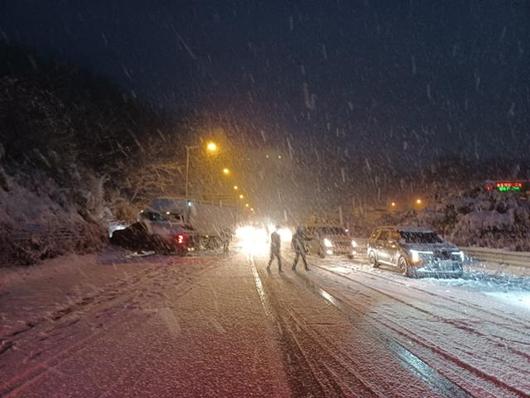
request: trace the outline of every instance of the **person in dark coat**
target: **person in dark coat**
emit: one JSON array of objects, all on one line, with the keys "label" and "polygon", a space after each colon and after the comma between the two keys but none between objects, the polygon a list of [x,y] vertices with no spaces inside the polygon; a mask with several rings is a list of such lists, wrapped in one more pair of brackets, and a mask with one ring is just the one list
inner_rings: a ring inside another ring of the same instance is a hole
[{"label": "person in dark coat", "polygon": [[306,243],[305,245],[307,239],[304,233],[303,228],[299,226],[296,230],[292,237],[292,241],[291,243],[293,248],[295,252],[295,256],[294,261],[292,268],[293,271],[296,271],[296,267],[299,259],[301,257],[305,267],[305,270],[308,271],[309,269],[307,264],[306,255]]},{"label": "person in dark coat", "polygon": [[223,248],[223,252],[224,254],[228,254],[229,252],[229,248],[230,242],[232,238],[232,231],[228,228],[226,227],[221,230],[220,236],[222,243]]},{"label": "person in dark coat", "polygon": [[270,237],[271,241],[270,252],[270,259],[267,267],[267,271],[270,272],[270,267],[275,257],[278,263],[279,272],[282,272],[282,265],[280,253],[281,247],[281,241],[280,236],[278,232],[280,226],[276,226],[276,228],[273,232]]}]

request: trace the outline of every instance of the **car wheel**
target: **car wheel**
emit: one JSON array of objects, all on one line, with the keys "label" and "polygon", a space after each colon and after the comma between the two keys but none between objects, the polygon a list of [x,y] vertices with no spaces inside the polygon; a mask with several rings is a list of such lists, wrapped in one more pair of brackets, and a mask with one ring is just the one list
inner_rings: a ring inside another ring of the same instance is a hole
[{"label": "car wheel", "polygon": [[405,257],[401,256],[398,260],[398,267],[400,271],[401,274],[407,277],[414,277],[415,275],[414,271],[409,265]]},{"label": "car wheel", "polygon": [[375,253],[372,250],[369,254],[369,261],[371,265],[375,268],[378,268],[380,264],[379,263],[377,260]]},{"label": "car wheel", "polygon": [[453,277],[456,278],[461,278],[463,275],[463,269],[459,269],[458,272],[459,273],[454,274]]}]

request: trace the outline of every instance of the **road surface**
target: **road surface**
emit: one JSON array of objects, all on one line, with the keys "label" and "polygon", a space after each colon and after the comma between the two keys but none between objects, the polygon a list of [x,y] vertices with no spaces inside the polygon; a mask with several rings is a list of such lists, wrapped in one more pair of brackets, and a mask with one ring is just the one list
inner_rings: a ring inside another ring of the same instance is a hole
[{"label": "road surface", "polygon": [[293,272],[287,264],[293,256],[286,252],[283,274],[274,265],[271,273],[265,272],[266,257],[252,257],[237,251],[225,257],[213,254],[187,258],[150,256],[136,257],[110,249],[96,256],[66,257],[24,270],[3,270],[0,274],[0,396],[17,397],[316,397],[526,397],[530,395],[530,279],[467,272],[464,278],[452,281],[431,279],[409,280],[389,269],[374,270],[361,261],[310,258],[311,272]]}]

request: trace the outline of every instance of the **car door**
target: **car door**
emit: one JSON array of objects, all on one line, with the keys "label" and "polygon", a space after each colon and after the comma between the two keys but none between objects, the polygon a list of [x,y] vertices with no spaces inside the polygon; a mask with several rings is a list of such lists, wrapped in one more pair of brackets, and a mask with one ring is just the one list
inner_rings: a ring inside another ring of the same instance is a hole
[{"label": "car door", "polygon": [[388,230],[382,230],[377,238],[376,243],[375,241],[376,256],[378,261],[383,262],[388,262],[388,256],[386,248],[386,245],[388,237]]},{"label": "car door", "polygon": [[397,265],[397,260],[399,256],[399,250],[400,252],[399,243],[400,235],[398,231],[393,230],[389,231],[388,238],[386,244],[386,250],[388,261],[394,265]]},{"label": "car door", "polygon": [[370,236],[368,240],[368,250],[367,254],[370,254],[372,251],[374,254],[378,254],[376,253],[377,249],[377,240],[380,233],[380,229],[375,229]]}]

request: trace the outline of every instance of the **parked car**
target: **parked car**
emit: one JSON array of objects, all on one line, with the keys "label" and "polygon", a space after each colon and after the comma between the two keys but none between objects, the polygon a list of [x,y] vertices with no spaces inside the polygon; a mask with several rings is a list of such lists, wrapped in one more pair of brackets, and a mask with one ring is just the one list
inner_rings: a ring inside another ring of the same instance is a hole
[{"label": "parked car", "polygon": [[[234,230],[238,222],[241,215],[239,208],[235,206],[207,203],[196,200],[187,200],[182,198],[172,197],[160,197],[152,200],[147,209],[144,209],[143,216],[144,221],[149,225],[153,234],[165,236],[170,232],[179,227],[191,231],[189,234],[192,238],[195,249],[214,249],[222,246],[223,239],[222,232],[228,230]],[[152,220],[150,217],[151,213],[157,215]],[[145,216],[149,214],[149,218]]]},{"label": "parked car", "polygon": [[374,230],[369,239],[367,247],[367,253],[370,263],[375,267],[385,264],[397,267],[404,276],[413,277],[426,275],[448,277],[460,277],[463,273],[464,254],[458,247],[444,240],[432,230],[409,227],[381,227]]},{"label": "parked car", "polygon": [[139,251],[154,251],[160,253],[175,253],[183,255],[188,251],[189,243],[189,234],[183,230],[179,233],[175,232],[175,234],[162,236],[158,234],[154,234],[150,232],[147,225],[142,222],[136,222],[125,228],[114,231],[110,239],[113,244],[132,250]]},{"label": "parked car", "polygon": [[144,225],[148,234],[164,244],[164,247],[170,252],[175,252],[179,254],[184,254],[195,249],[195,243],[196,235],[192,226],[183,223],[181,219],[168,212],[162,213],[156,211],[152,209],[145,209],[140,212],[138,216],[138,221]]},{"label": "parked car", "polygon": [[318,255],[322,258],[332,255],[345,255],[351,258],[355,256],[357,252],[357,243],[351,238],[343,227],[331,225],[322,225],[320,226],[308,226],[304,228],[305,233],[308,239],[307,244],[308,253],[314,255]]}]

